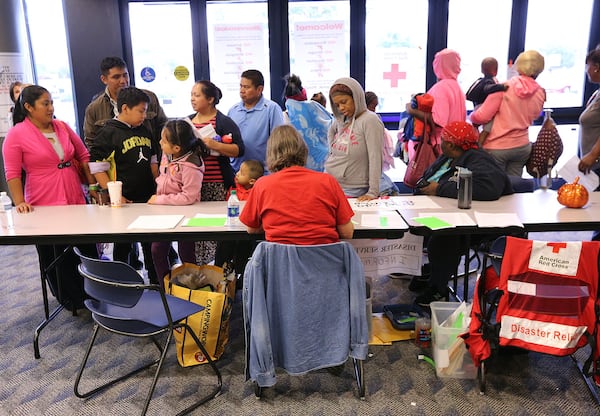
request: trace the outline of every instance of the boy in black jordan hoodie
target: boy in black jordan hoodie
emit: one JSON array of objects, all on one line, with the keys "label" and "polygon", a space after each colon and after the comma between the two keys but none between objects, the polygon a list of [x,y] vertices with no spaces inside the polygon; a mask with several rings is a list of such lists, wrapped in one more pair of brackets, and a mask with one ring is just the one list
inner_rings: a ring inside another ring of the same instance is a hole
[{"label": "boy in black jordan hoodie", "polygon": [[[94,175],[101,189],[107,189],[107,182],[111,180],[118,180],[122,182],[122,203],[145,203],[156,192],[156,184],[154,179],[158,176],[158,163],[151,134],[143,124],[149,101],[148,95],[143,91],[134,87],[127,87],[120,91],[117,98],[118,115],[115,119],[107,121],[98,133],[93,142],[90,151],[90,170]],[[125,243],[114,243],[113,260],[127,262],[131,244]],[[150,243],[142,243],[144,257],[149,276],[152,281],[156,281],[150,248]]]}]

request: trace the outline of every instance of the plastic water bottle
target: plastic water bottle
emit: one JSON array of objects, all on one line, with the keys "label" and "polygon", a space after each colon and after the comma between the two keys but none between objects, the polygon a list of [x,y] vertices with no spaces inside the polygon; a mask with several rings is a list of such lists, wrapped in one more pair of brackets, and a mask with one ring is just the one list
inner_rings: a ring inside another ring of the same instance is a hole
[{"label": "plastic water bottle", "polygon": [[229,133],[222,136],[221,136],[217,134],[217,135],[213,137],[213,140],[227,144],[231,144],[233,142],[232,135],[233,134]]},{"label": "plastic water bottle", "polygon": [[229,198],[227,202],[227,226],[234,226],[239,225],[240,204],[238,199],[236,190],[232,190]]},{"label": "plastic water bottle", "polygon": [[10,230],[14,229],[13,210],[12,202],[10,198],[6,192],[0,192],[0,204],[2,208],[2,225],[6,228]]},{"label": "plastic water bottle", "polygon": [[472,171],[462,167],[458,167],[458,198],[457,196],[458,204],[458,208],[463,209],[470,209],[472,200]]}]

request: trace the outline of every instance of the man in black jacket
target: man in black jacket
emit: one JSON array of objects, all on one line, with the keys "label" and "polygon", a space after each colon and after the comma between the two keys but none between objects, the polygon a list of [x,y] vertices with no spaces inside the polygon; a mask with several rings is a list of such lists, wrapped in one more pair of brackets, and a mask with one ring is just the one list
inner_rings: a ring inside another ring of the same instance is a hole
[{"label": "man in black jacket", "polygon": [[[128,87],[130,83],[129,73],[125,61],[118,57],[107,57],[102,60],[100,67],[101,71],[101,80],[106,86],[105,90],[97,95],[88,106],[86,109],[84,123],[84,131],[85,143],[89,147],[100,129],[107,121],[118,116],[119,110],[116,103],[118,94],[122,88]],[[144,122],[145,127],[149,130],[152,135],[152,140],[158,145],[162,128],[168,119],[163,110],[156,95],[152,92],[147,90],[142,90],[149,96],[150,100]],[[158,146],[156,151],[160,153],[160,146]]]}]

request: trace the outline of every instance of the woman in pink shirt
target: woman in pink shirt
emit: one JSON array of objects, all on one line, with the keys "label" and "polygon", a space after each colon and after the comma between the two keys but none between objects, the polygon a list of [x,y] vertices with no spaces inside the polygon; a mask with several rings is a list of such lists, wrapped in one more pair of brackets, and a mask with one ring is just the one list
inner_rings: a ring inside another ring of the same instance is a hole
[{"label": "woman in pink shirt", "polygon": [[[18,213],[27,213],[34,210],[34,206],[84,204],[86,201],[77,166],[81,166],[89,185],[95,185],[96,181],[88,169],[89,153],[80,137],[65,123],[54,118],[53,100],[48,90],[38,85],[29,85],[23,89],[16,103],[14,116],[15,126],[8,131],[2,148],[6,178],[11,196]],[[45,272],[52,292],[69,309],[78,309],[83,307],[83,280],[75,268],[79,262],[78,257],[64,245],[36,245],[41,269]],[[81,245],[77,247],[86,255],[96,257],[97,252],[94,244]],[[64,251],[63,261],[57,263],[53,270],[47,268]],[[61,293],[58,295],[58,279],[61,280]],[[22,179],[24,169],[26,177],[25,184]],[[90,195],[97,197],[95,191],[91,190]]]},{"label": "woman in pink shirt", "polygon": [[[163,153],[159,171],[160,175],[156,178],[157,186],[157,193],[148,200],[148,204],[173,205],[190,205],[200,200],[202,184],[205,168],[202,156],[208,155],[208,151],[196,130],[188,119],[169,120],[165,125],[161,133],[160,145]],[[168,255],[171,244],[170,242],[153,242],[151,249],[155,270],[159,281],[162,285],[162,278],[169,272],[169,264]],[[195,263],[195,241],[178,241],[178,248],[179,256],[182,262]]]},{"label": "woman in pink shirt", "polygon": [[[34,205],[65,205],[86,203],[76,164],[81,165],[90,184],[97,183],[88,168],[89,153],[79,136],[64,122],[54,119],[54,110],[52,98],[46,89],[37,85],[32,85],[23,89],[15,110],[17,124],[8,131],[3,147],[3,153],[7,183],[17,212],[22,213],[33,211]],[[22,179],[22,169],[26,171],[27,179],[24,185]]]},{"label": "woman in pink shirt", "polygon": [[521,53],[514,64],[519,75],[507,80],[508,90],[489,95],[481,106],[474,111],[470,117],[472,123],[482,125],[494,119],[494,123],[490,132],[483,142],[480,141],[480,147],[489,152],[505,171],[509,175],[520,177],[531,152],[528,129],[532,122],[540,116],[546,97],[545,91],[535,80],[544,68],[544,57],[536,51],[530,50]]}]

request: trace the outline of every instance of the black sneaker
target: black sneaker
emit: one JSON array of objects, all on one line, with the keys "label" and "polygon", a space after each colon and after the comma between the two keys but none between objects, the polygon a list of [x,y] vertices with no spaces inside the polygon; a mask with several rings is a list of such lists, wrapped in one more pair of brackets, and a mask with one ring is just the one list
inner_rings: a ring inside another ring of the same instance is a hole
[{"label": "black sneaker", "polygon": [[413,292],[421,292],[425,290],[429,287],[429,277],[427,276],[413,276],[408,287],[409,290]]},{"label": "black sneaker", "polygon": [[138,259],[134,259],[130,258],[128,262],[128,264],[132,266],[135,270],[142,270],[144,267],[144,263]]},{"label": "black sneaker", "polygon": [[[421,266],[421,276],[416,276],[404,273],[393,272],[388,274],[388,277],[392,279],[398,279],[411,280],[411,285],[413,280],[417,279],[418,280],[422,280],[426,281],[429,279],[430,271],[430,267],[429,263],[426,263]],[[424,288],[414,289],[409,289],[412,291],[419,291]]]},{"label": "black sneaker", "polygon": [[430,302],[439,301],[448,301],[448,290],[445,291],[445,293],[441,293],[435,288],[428,287],[425,292],[415,298],[415,303],[420,306],[429,307]]},{"label": "black sneaker", "polygon": [[421,292],[429,287],[430,267],[430,263],[424,263],[421,268],[421,276],[414,276],[411,281],[409,285],[409,290],[413,292]]},{"label": "black sneaker", "polygon": [[414,277],[414,276],[409,274],[396,272],[395,272],[387,274],[389,275],[387,276],[392,279],[397,279],[408,280]]}]

